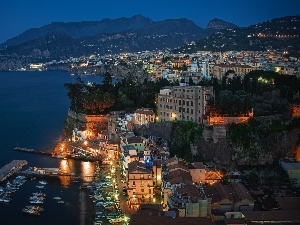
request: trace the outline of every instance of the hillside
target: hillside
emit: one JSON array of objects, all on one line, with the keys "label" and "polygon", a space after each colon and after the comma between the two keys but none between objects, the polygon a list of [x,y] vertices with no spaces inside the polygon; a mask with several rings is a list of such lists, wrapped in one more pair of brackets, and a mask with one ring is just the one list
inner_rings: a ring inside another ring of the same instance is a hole
[{"label": "hillside", "polygon": [[232,23],[228,22],[225,21],[220,19],[214,18],[212,21],[211,19],[207,25],[207,29],[217,29],[215,30],[227,29],[238,28],[238,26]]},{"label": "hillside", "polygon": [[10,46],[0,52],[4,55],[8,55],[12,54],[20,56],[28,56],[34,58],[66,58],[72,56],[80,56],[83,52],[87,52],[89,50],[83,47],[81,43],[76,40],[65,34],[58,33],[56,34],[52,34],[33,40],[24,43],[19,45]]},{"label": "hillside", "polygon": [[137,15],[130,18],[126,18],[124,17],[116,19],[104,19],[100,21],[94,21],[72,22],[65,23],[63,22],[54,22],[50,24],[43,26],[39,28],[34,28],[27,30],[21,34],[2,43],[1,46],[6,46],[17,45],[25,42],[43,37],[49,35],[53,33],[64,33],[71,37],[75,39],[80,38],[86,36],[93,36],[98,35],[104,33],[111,33],[122,32],[128,30],[137,30],[154,22],[152,20],[141,15]]},{"label": "hillside", "polygon": [[[55,35],[55,41],[51,41],[51,46],[47,41],[43,41],[53,34],[51,34],[16,45],[6,47],[0,52],[4,55],[9,55],[16,54],[19,56],[27,56],[36,57],[32,52],[35,49],[42,51],[48,50],[51,58],[57,58],[82,55],[94,53],[103,54],[111,53],[130,52],[161,49],[171,49],[205,37],[214,31],[208,31],[199,27],[193,22],[187,19],[171,19],[155,22],[147,21],[145,17],[137,16],[132,18],[130,23],[128,19],[106,20],[107,24],[102,21],[102,28],[101,32],[107,32],[95,35],[96,31],[90,33],[86,31],[92,27],[90,22],[82,22],[76,25],[78,29],[72,28],[71,24],[58,24],[60,36]],[[87,30],[79,36],[81,29]],[[69,39],[71,43],[65,43],[65,39]],[[42,27],[39,34],[44,32],[44,27]],[[62,27],[68,27],[68,29],[62,29]],[[56,42],[58,46],[53,46]],[[89,33],[89,36],[83,36]],[[21,38],[22,35],[15,38]],[[123,23],[119,21],[124,20]],[[52,28],[53,22],[50,26]],[[85,23],[89,25],[86,27]],[[112,26],[114,28],[108,28]],[[39,57],[44,55],[38,55]],[[37,34],[36,32],[33,36]]]},{"label": "hillside", "polygon": [[204,39],[198,41],[192,45],[185,45],[173,51],[176,52],[180,52],[187,53],[204,50],[209,51],[219,51],[242,50],[255,50],[278,49],[293,50],[300,51],[300,35],[299,26],[300,16],[288,16],[284,17],[275,19],[243,28],[236,28],[219,30],[219,31]]}]

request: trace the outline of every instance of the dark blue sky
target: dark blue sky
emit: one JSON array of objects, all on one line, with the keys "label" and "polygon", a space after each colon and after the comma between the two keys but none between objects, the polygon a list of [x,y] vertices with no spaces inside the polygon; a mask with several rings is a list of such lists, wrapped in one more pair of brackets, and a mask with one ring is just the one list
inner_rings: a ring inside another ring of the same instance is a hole
[{"label": "dark blue sky", "polygon": [[300,15],[300,0],[190,0],[186,1],[182,0],[152,0],[148,1],[144,0],[80,0],[15,0],[2,0],[0,7],[0,43],[21,33],[30,28],[36,28],[54,22],[94,21],[98,21],[107,18],[115,19],[121,17],[130,17],[137,14],[141,14],[150,18],[155,21],[158,21],[170,18],[187,18],[192,20],[201,27],[205,28],[210,19],[217,18],[222,19],[240,26],[246,26],[274,18],[291,15]]}]

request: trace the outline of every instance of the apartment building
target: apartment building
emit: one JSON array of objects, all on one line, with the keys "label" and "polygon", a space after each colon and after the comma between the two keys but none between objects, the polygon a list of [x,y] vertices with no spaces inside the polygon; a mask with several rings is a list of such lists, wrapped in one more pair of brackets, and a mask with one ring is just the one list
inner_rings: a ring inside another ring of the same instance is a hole
[{"label": "apartment building", "polygon": [[247,65],[229,64],[215,64],[213,68],[213,77],[215,77],[220,80],[222,79],[225,73],[229,70],[233,70],[238,75],[242,75],[242,77],[251,71],[252,71],[256,68]]},{"label": "apartment building", "polygon": [[136,209],[140,207],[138,206],[143,203],[150,202],[152,201],[153,197],[153,178],[152,171],[148,168],[146,168],[145,163],[144,163],[137,161],[133,161],[128,164],[128,169],[126,175],[127,188],[129,204],[132,209]]},{"label": "apartment building", "polygon": [[173,87],[166,87],[160,90],[160,92],[158,95],[158,121],[162,122],[165,121],[181,120],[186,121],[192,121],[200,123],[204,122],[203,116],[207,113],[208,101],[212,98],[213,94],[213,86],[206,87],[202,86],[175,86]]}]

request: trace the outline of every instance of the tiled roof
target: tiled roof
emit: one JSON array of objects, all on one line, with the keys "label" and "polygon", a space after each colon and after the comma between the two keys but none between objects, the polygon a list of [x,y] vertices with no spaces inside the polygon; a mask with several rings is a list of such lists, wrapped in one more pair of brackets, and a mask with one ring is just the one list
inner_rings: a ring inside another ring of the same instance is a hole
[{"label": "tiled roof", "polygon": [[127,138],[127,142],[128,144],[135,143],[143,143],[143,141],[140,137],[132,136],[134,137],[129,137]]},{"label": "tiled roof", "polygon": [[189,197],[200,198],[200,194],[198,188],[194,185],[185,185],[182,187],[180,187],[176,189],[176,192],[180,195],[186,194]]},{"label": "tiled roof", "polygon": [[143,225],[141,224],[157,225],[200,225],[198,224],[205,225],[213,225],[213,223],[209,218],[193,217],[168,217],[168,212],[159,211],[153,210],[139,210],[131,216],[129,225]]},{"label": "tiled roof", "polygon": [[134,162],[130,162],[128,165],[128,173],[151,173],[151,171],[146,169],[145,164],[141,162],[137,161],[132,161]]},{"label": "tiled roof", "polygon": [[136,113],[149,115],[153,115],[154,117],[154,112],[152,110],[146,109],[139,109],[134,112]]}]

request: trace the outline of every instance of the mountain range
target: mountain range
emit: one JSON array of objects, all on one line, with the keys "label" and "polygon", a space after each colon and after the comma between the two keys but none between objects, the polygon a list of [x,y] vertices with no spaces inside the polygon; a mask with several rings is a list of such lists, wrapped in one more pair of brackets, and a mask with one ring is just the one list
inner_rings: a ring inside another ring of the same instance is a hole
[{"label": "mountain range", "polygon": [[[135,52],[137,51],[171,49],[177,48],[177,51],[186,52],[197,50],[234,50],[241,49],[245,50],[258,49],[260,50],[269,46],[279,47],[286,46],[289,42],[280,40],[273,35],[282,34],[299,35],[299,16],[285,17],[241,28],[231,23],[218,19],[214,19],[209,22],[206,29],[199,27],[192,21],[184,18],[178,19],[169,19],[155,22],[148,18],[141,15],[137,15],[130,18],[106,19],[99,21],[69,22],[68,23],[56,22],[38,28],[30,29],[15,37],[8,40],[0,45],[1,49],[0,51],[1,55],[7,55],[28,56],[36,58],[46,57],[47,58],[64,58],[72,56],[78,56],[95,53],[101,54],[125,52]],[[291,42],[292,47],[299,48],[299,38],[294,38]],[[261,36],[256,36],[260,33],[271,35],[263,41]],[[189,45],[193,40],[195,44]],[[184,46],[179,49],[178,46]],[[285,37],[290,39],[293,37]]]},{"label": "mountain range", "polygon": [[300,48],[300,16],[288,16],[284,17],[278,18],[275,19],[241,28],[239,27],[234,27],[220,30],[206,38],[200,39],[195,43],[186,45],[174,50],[174,52],[189,53],[196,52],[202,50],[216,51],[245,50],[263,51],[264,50],[283,50],[299,54]]}]

